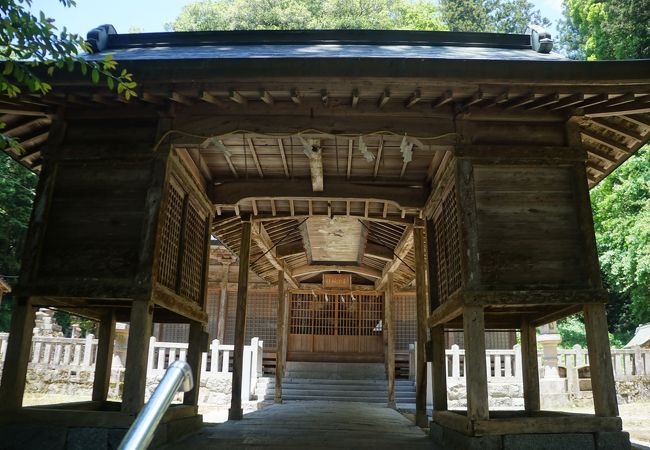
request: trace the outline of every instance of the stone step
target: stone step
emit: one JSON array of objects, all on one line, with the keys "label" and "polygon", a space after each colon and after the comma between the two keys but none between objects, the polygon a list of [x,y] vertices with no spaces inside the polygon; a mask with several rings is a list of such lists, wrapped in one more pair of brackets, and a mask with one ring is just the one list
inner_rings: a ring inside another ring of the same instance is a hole
[{"label": "stone step", "polygon": [[369,397],[347,396],[336,396],[326,397],[310,395],[303,395],[291,396],[283,394],[283,400],[290,401],[300,400],[303,401],[325,401],[348,402],[376,403],[382,403],[387,402],[387,397]]},{"label": "stone step", "polygon": [[[332,390],[353,391],[387,391],[387,386],[383,385],[382,386],[370,385],[365,386],[363,385],[329,384],[305,383],[299,382],[283,382],[283,389],[310,389],[327,390],[334,391]],[[414,388],[407,386],[395,386],[395,392],[415,392]],[[264,386],[268,389],[275,389],[275,383]]]},{"label": "stone step", "polygon": [[384,365],[380,363],[339,363],[317,362],[300,362],[290,361],[286,363],[285,374],[286,378],[330,379],[351,380],[385,380],[386,378]]},{"label": "stone step", "polygon": [[[336,398],[347,397],[382,400],[383,401],[387,399],[387,392],[380,393],[376,392],[368,393],[357,392],[353,395],[349,392],[331,391],[295,390],[287,390],[283,388],[283,398],[288,400],[292,399],[309,397],[314,399],[329,400]],[[401,403],[415,403],[415,393],[396,393],[395,400]],[[265,392],[264,398],[267,400],[272,400],[275,395],[275,390],[270,390]]]}]

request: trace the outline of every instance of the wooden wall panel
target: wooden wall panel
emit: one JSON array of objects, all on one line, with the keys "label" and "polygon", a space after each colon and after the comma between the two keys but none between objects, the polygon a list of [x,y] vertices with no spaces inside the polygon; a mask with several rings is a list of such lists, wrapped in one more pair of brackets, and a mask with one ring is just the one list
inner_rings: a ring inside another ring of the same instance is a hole
[{"label": "wooden wall panel", "polygon": [[473,166],[478,228],[478,237],[480,258],[481,284],[486,289],[554,289],[586,287],[586,275],[576,199],[573,190],[573,165],[477,165]]}]

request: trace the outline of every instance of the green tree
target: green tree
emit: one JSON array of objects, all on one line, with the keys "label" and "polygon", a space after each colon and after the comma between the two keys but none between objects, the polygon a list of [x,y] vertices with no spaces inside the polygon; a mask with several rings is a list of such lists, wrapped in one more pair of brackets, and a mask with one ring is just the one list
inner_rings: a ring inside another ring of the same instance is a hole
[{"label": "green tree", "polygon": [[[76,69],[90,76],[93,82],[97,83],[104,79],[109,89],[115,89],[127,99],[135,94],[135,83],[132,79],[132,75],[125,70],[117,73],[117,62],[109,55],[102,61],[87,61],[79,54],[89,50],[88,45],[82,37],[67,31],[65,27],[60,31],[56,27],[53,19],[49,18],[42,11],[37,15],[30,13],[31,0],[5,0],[0,3],[0,96],[17,97],[25,91],[47,94],[52,88],[43,75],[51,76],[58,70],[65,69],[72,71]],[[17,144],[0,133],[0,147]],[[76,6],[74,0],[58,0],[66,7]]]},{"label": "green tree", "polygon": [[167,25],[167,29],[178,31],[196,31],[219,30],[272,29],[284,30],[293,29],[401,29],[438,30],[442,29],[435,4],[431,1],[423,0],[412,2],[405,0],[267,0],[206,0],[187,4],[173,23]]},{"label": "green tree", "polygon": [[560,44],[569,57],[576,59],[598,60],[619,59],[650,58],[650,0],[610,0],[606,2],[598,0],[565,0],[563,4],[564,20],[559,24],[560,34]]},{"label": "green tree", "polygon": [[440,8],[442,22],[447,29],[454,31],[491,32],[508,33],[524,33],[528,25],[535,24],[547,27],[551,25],[550,21],[541,15],[540,11],[534,9],[534,5],[526,0],[440,0]]},{"label": "green tree", "polygon": [[650,146],[645,146],[592,190],[591,195],[597,241],[601,266],[606,284],[617,292],[628,296],[630,308],[629,315],[638,323],[650,322]]}]

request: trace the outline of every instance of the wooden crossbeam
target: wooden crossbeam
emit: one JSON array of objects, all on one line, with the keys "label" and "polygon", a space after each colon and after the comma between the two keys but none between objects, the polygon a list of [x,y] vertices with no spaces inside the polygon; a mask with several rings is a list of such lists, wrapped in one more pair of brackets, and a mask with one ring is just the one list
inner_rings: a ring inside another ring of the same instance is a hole
[{"label": "wooden crossbeam", "polygon": [[628,102],[612,106],[599,105],[599,106],[585,110],[585,116],[593,118],[594,117],[606,117],[616,115],[629,115],[650,113],[650,96],[646,96],[632,102]]},{"label": "wooden crossbeam", "polygon": [[587,146],[587,152],[606,162],[606,164],[616,164],[617,162],[616,158],[604,151],[595,147],[589,146]]},{"label": "wooden crossbeam", "polygon": [[293,275],[299,278],[325,272],[340,272],[357,274],[367,278],[376,279],[381,278],[381,273],[379,270],[368,267],[348,265],[306,265],[297,267],[293,271]]},{"label": "wooden crossbeam", "polygon": [[191,98],[187,96],[174,91],[171,91],[168,96],[169,100],[186,106],[190,106],[194,105],[194,100]]},{"label": "wooden crossbeam", "polygon": [[[235,179],[238,179],[239,177],[238,173],[232,161],[229,151],[227,151],[222,153]],[[226,150],[228,150],[224,143],[223,145]]]},{"label": "wooden crossbeam", "polygon": [[348,153],[347,164],[347,180],[350,180],[351,176],[352,159],[353,147],[353,140],[349,139]]},{"label": "wooden crossbeam", "polygon": [[8,137],[16,137],[21,136],[25,134],[29,134],[43,127],[51,124],[51,119],[46,117],[42,117],[30,121],[22,125],[6,130],[3,134]]},{"label": "wooden crossbeam", "polygon": [[486,99],[483,92],[479,90],[463,101],[462,104],[463,107],[466,108],[481,102],[485,100]]},{"label": "wooden crossbeam", "polygon": [[[627,121],[639,126],[644,127],[646,127],[650,129],[650,119],[647,119],[642,116],[635,116],[621,115],[620,117]],[[642,133],[647,135],[647,130],[646,133]]]},{"label": "wooden crossbeam", "polygon": [[608,101],[610,97],[606,94],[599,94],[594,96],[593,96],[576,105],[576,107],[583,108],[591,107],[592,106],[599,105]]},{"label": "wooden crossbeam", "polygon": [[247,142],[250,150],[257,170],[260,177],[260,178],[264,178],[264,176],[258,157],[255,147],[251,138],[247,138]]},{"label": "wooden crossbeam", "polygon": [[[46,142],[49,136],[49,132],[45,132],[26,140],[21,142],[20,145],[24,148],[22,149],[28,150],[45,142]],[[24,155],[19,159],[23,160],[32,155]]]}]

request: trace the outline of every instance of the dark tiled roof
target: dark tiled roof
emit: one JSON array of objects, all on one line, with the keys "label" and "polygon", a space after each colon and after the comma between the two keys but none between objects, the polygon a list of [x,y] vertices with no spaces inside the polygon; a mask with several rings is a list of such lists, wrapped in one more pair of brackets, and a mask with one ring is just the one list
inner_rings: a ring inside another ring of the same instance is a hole
[{"label": "dark tiled roof", "polygon": [[530,35],[512,34],[366,30],[274,31],[239,31],[168,33],[116,34],[111,26],[105,25],[89,32],[88,37],[96,53],[89,58],[100,58],[109,53],[119,60],[212,59],[285,58],[377,58],[400,59],[463,59],[486,60],[563,60],[563,56],[553,53],[540,53],[532,48]]}]

